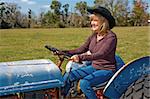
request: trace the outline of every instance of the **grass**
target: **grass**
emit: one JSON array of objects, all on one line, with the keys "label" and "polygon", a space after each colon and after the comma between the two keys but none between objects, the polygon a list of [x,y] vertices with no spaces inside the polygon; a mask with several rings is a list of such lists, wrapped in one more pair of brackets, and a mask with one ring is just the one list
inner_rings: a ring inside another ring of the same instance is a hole
[{"label": "grass", "polygon": [[[68,28],[62,29],[58,28],[55,28],[51,29],[0,29],[0,62],[13,61],[19,60],[38,59],[49,59],[49,58],[55,62],[56,62],[56,57],[55,57],[46,49],[43,47],[47,44],[49,44],[60,49],[72,49],[76,48],[82,44],[91,33],[90,29],[86,28]],[[125,62],[128,62],[136,58],[142,57],[143,56],[150,55],[149,50],[150,47],[149,42],[150,38],[149,29],[150,27],[146,26],[148,27],[117,27],[112,30],[117,34],[118,40],[117,51],[117,55],[118,54],[122,57]]]}]

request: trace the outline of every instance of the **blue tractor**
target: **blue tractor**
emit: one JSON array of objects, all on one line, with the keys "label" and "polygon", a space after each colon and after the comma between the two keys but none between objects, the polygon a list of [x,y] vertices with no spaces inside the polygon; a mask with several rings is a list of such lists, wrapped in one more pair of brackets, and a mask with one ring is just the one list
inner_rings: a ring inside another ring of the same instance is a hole
[{"label": "blue tractor", "polygon": [[[70,58],[72,56],[66,53],[63,53],[63,55],[58,55],[59,59],[59,61],[57,65],[50,60],[49,59],[27,60],[16,61],[10,62],[1,62],[0,65],[0,99],[62,99],[64,98],[61,94],[62,87],[66,84],[63,80],[61,68],[62,62],[66,59]],[[121,58],[120,56],[116,55],[117,67],[116,73],[113,76],[110,80],[100,85],[96,86],[93,87],[99,99],[150,99],[150,56],[147,56],[136,59],[126,64],[124,62]],[[79,98],[85,98],[82,92],[78,92],[79,90],[79,88],[75,86],[77,84],[73,84],[72,88],[71,89],[68,94],[70,98],[70,99],[74,98],[78,99]],[[55,53],[59,51],[58,49],[50,46],[45,46],[46,48]],[[78,91],[74,91],[74,90],[78,90]]]}]

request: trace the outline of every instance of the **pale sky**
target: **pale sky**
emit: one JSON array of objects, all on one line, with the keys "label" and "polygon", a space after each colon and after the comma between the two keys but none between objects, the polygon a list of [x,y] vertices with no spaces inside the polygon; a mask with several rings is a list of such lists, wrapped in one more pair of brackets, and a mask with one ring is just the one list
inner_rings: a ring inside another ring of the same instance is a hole
[{"label": "pale sky", "polygon": [[[34,15],[38,15],[40,12],[49,10],[50,9],[50,5],[52,1],[53,0],[0,0],[0,2],[4,2],[15,3],[20,7],[21,7],[21,10],[23,13],[27,13],[28,11],[28,9],[32,9],[32,11],[36,14]],[[59,0],[62,4],[63,5],[68,3],[69,5],[69,10],[72,11],[74,10],[74,7],[76,3],[82,1],[86,1],[88,6],[92,6],[94,5],[93,1],[94,3],[94,0]],[[150,5],[150,0],[142,0],[145,1],[148,3],[149,3],[149,7]],[[134,1],[132,0],[128,0],[132,3]],[[148,12],[149,11],[150,13],[150,8],[150,6]]]}]

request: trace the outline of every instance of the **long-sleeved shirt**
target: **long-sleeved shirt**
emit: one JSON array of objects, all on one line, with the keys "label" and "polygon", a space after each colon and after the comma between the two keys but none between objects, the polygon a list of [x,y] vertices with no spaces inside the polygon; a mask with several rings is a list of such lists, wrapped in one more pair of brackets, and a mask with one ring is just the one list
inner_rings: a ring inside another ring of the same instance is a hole
[{"label": "long-sleeved shirt", "polygon": [[[74,55],[74,54],[78,54],[79,56],[79,60],[82,61],[92,61],[92,66],[97,69],[111,70],[115,70],[115,65],[116,63],[115,58],[115,54],[117,42],[117,38],[115,34],[116,33],[110,32],[108,32],[101,40],[97,41],[97,33],[94,33],[90,36],[88,38],[84,44],[80,47],[74,50],[69,50],[68,53]],[[91,53],[91,55],[87,55],[83,54],[83,55],[81,54],[88,51],[92,52]]]}]

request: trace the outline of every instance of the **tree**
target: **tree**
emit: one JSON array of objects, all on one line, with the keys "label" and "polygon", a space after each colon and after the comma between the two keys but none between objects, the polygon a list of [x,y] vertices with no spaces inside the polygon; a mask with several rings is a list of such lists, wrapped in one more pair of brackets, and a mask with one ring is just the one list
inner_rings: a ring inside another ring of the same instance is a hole
[{"label": "tree", "polygon": [[132,5],[134,5],[132,13],[132,19],[134,23],[132,24],[135,26],[147,25],[148,23],[147,24],[148,17],[148,13],[146,11],[148,8],[148,3],[144,2],[141,0],[134,0],[134,4]]},{"label": "tree", "polygon": [[56,22],[55,25],[57,27],[61,27],[62,23],[60,20],[61,20],[61,13],[62,15],[61,10],[61,3],[59,1],[55,0],[53,0],[50,6],[50,7],[53,11],[52,17],[54,22]]},{"label": "tree", "polygon": [[69,4],[66,4],[62,6],[64,9],[65,15],[67,18],[68,14]]},{"label": "tree", "polygon": [[130,13],[130,9],[128,0],[95,0],[94,2],[95,6],[100,6],[98,5],[106,7],[112,14],[115,18],[116,20],[117,25],[127,25],[128,18]]},{"label": "tree", "polygon": [[[80,22],[79,22],[82,28],[83,27],[88,26],[88,20],[87,9],[88,7],[86,2],[84,1],[80,1],[82,2],[77,2],[75,6],[75,8],[78,12],[79,10],[80,16],[81,14],[80,18]],[[79,20],[79,17],[78,18]]]},{"label": "tree", "polygon": [[0,5],[0,28],[5,28],[5,29],[9,28],[22,27],[27,27],[26,23],[27,21],[27,20],[26,16],[21,14],[20,10],[21,8],[16,5],[17,4],[11,3],[1,2]]},{"label": "tree", "polygon": [[31,26],[31,21],[32,17],[31,16],[31,11],[32,13],[31,9],[29,9],[28,14],[28,28],[32,27]]},{"label": "tree", "polygon": [[0,17],[1,17],[0,21],[1,25],[0,23],[0,28],[9,28],[14,27],[15,22],[16,20],[15,21],[16,17],[17,7],[15,4],[10,4],[3,2],[1,3],[0,4]]},{"label": "tree", "polygon": [[75,6],[75,9],[79,11],[79,13],[83,16],[88,13],[87,12],[86,9],[87,11],[87,3],[84,1],[80,1],[82,2],[77,2]]},{"label": "tree", "polygon": [[59,1],[55,0],[53,0],[50,6],[51,9],[55,11],[53,12],[57,15],[60,15],[61,3]]},{"label": "tree", "polygon": [[69,14],[68,12],[69,8],[69,4],[66,4],[62,6],[64,9],[64,11],[62,11],[62,16],[63,18],[62,19],[65,25],[66,24],[68,27],[68,19],[67,21]]}]

